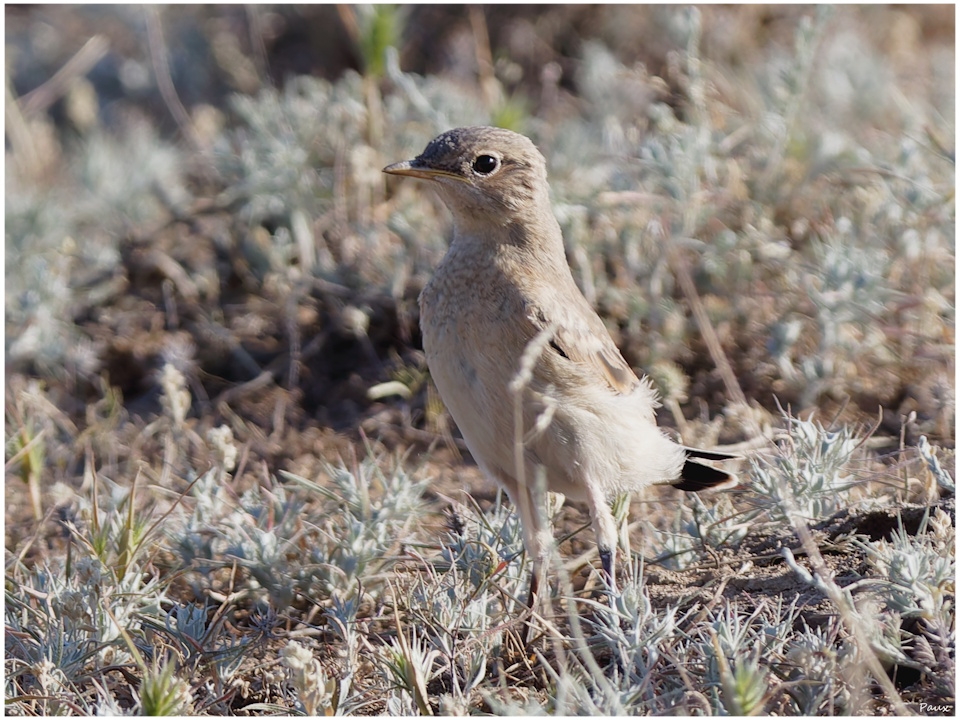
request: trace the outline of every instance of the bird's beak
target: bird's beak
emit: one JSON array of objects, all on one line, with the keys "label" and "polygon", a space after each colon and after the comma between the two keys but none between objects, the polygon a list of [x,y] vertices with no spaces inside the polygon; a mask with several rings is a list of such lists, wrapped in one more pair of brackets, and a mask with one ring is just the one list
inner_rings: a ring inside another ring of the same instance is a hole
[{"label": "bird's beak", "polygon": [[403,161],[394,163],[383,168],[384,173],[396,175],[413,177],[430,180],[435,180],[443,176],[456,178],[457,176],[449,172],[428,167],[420,164],[415,160]]}]

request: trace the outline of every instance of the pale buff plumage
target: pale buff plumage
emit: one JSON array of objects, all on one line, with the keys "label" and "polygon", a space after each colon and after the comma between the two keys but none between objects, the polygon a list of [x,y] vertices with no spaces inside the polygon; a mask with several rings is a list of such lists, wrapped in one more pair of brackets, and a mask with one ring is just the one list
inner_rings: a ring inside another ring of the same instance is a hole
[{"label": "pale buff plumage", "polygon": [[[655,424],[656,395],[646,378],[640,380],[621,355],[602,322],[577,287],[566,262],[561,231],[551,209],[544,157],[528,138],[504,129],[477,127],[451,130],[434,139],[417,158],[388,166],[384,172],[431,180],[454,218],[453,242],[420,297],[422,339],[430,372],[473,457],[487,474],[499,481],[520,511],[528,552],[539,562],[549,539],[531,490],[538,472],[545,471],[547,489],[589,504],[604,568],[613,583],[617,530],[608,504],[612,495],[656,484],[674,484],[684,489],[700,489],[728,480],[727,473],[689,460],[690,456],[719,460],[723,455],[687,449],[670,440]],[[518,467],[517,432],[514,421],[518,401],[522,416],[522,467]],[[532,364],[519,396],[515,391],[525,351]]]}]

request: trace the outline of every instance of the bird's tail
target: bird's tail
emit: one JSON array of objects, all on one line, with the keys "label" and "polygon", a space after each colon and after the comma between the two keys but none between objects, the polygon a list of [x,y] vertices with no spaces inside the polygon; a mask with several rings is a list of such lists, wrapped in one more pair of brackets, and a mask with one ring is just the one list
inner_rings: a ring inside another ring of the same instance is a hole
[{"label": "bird's tail", "polygon": [[734,459],[737,455],[714,451],[708,451],[684,447],[688,457],[682,468],[679,480],[673,483],[673,487],[685,491],[694,492],[736,481],[736,476],[726,471],[697,462],[691,458],[715,461]]}]

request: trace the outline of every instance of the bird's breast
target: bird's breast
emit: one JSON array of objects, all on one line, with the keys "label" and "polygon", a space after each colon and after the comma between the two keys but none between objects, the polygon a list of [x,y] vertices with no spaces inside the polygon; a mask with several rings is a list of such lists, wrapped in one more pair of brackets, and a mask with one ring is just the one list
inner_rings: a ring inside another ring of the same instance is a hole
[{"label": "bird's breast", "polygon": [[498,292],[493,282],[459,271],[453,278],[442,266],[422,291],[420,299],[420,320],[423,345],[431,376],[446,406],[459,428],[473,456],[482,466],[495,475],[511,463],[513,398],[507,387],[518,369],[525,342],[516,334],[518,305],[515,294],[501,286]]},{"label": "bird's breast", "polygon": [[479,367],[485,364],[483,347],[490,345],[483,337],[490,338],[495,321],[485,300],[472,290],[469,282],[450,282],[439,273],[424,287],[420,299],[420,322],[424,349],[430,370],[446,403],[450,406],[449,395],[477,394],[483,392],[483,384],[479,374]]}]

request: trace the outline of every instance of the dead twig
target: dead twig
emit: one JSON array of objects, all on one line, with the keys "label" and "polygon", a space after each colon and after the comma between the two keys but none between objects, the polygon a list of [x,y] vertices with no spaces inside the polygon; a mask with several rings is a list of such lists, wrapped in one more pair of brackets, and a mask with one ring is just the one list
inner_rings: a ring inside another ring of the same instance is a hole
[{"label": "dead twig", "polygon": [[148,6],[145,13],[146,19],[148,43],[152,65],[160,94],[172,116],[188,143],[197,151],[203,151],[203,145],[196,132],[189,114],[178,96],[169,71],[169,63],[165,41],[163,37],[159,12],[155,6]]},{"label": "dead twig", "polygon": [[[707,313],[693,280],[686,262],[677,248],[671,243],[668,247],[668,260],[680,285],[682,291],[690,306],[709,353],[720,374],[728,395],[735,404],[749,410],[750,406]],[[749,411],[745,415],[745,421],[749,424],[752,436],[762,436],[762,430]]]},{"label": "dead twig", "polygon": [[41,85],[20,98],[19,107],[24,117],[29,118],[45,111],[67,93],[72,83],[78,78],[87,74],[109,51],[109,44],[102,35],[94,35],[52,77]]}]

